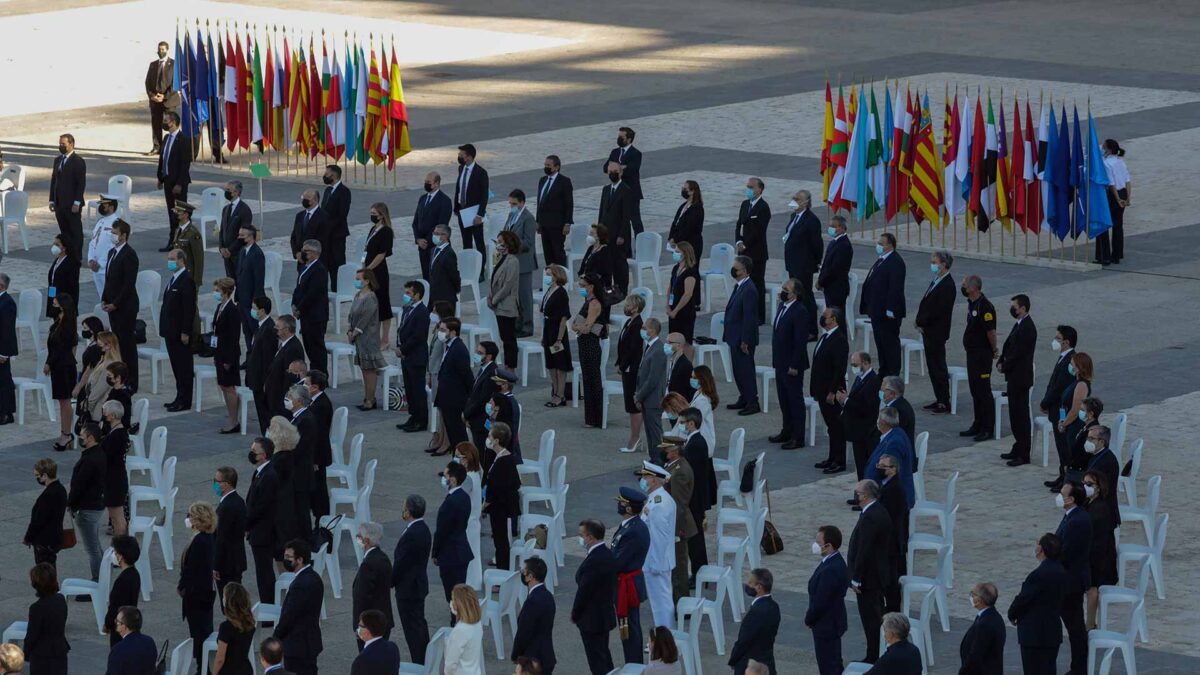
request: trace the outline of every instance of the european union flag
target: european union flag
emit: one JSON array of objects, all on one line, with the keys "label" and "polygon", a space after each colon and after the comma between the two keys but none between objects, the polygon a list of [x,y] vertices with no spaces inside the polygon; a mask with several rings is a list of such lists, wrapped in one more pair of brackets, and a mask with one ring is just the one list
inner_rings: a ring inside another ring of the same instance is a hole
[{"label": "european union flag", "polygon": [[1081,126],[1077,108],[1073,110],[1074,122],[1073,137],[1071,149],[1071,186],[1075,209],[1075,217],[1073,222],[1072,237],[1077,238],[1086,231],[1087,215],[1087,207],[1086,203],[1088,195],[1087,190],[1088,181],[1082,142]]},{"label": "european union flag", "polygon": [[1087,214],[1086,218],[1088,237],[1093,239],[1111,228],[1112,222],[1107,195],[1110,184],[1093,119],[1089,110],[1089,129],[1087,175]]}]

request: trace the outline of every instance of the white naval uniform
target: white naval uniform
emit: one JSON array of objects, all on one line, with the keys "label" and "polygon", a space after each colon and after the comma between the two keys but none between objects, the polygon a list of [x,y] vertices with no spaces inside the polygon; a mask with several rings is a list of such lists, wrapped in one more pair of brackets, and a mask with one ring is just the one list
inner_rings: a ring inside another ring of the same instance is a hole
[{"label": "white naval uniform", "polygon": [[665,488],[661,487],[649,494],[641,517],[647,524],[650,536],[650,545],[643,566],[643,571],[655,626],[662,626],[673,630],[675,626],[675,608],[672,592],[672,575],[675,564],[676,516],[676,503]]},{"label": "white naval uniform", "polygon": [[99,267],[93,274],[97,297],[102,297],[106,278],[106,269],[108,262],[108,253],[114,245],[112,241],[112,225],[118,219],[115,213],[99,218],[95,223],[88,250],[87,262],[95,261]]}]

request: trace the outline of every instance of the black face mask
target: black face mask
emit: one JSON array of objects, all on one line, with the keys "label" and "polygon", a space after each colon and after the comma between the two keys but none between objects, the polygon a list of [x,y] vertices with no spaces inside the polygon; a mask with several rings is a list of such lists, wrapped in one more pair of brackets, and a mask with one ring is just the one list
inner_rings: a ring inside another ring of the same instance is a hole
[{"label": "black face mask", "polygon": [[229,190],[225,190],[224,193],[224,197],[226,201],[232,201],[234,198],[234,194]]},{"label": "black face mask", "polygon": [[735,279],[739,278],[739,274],[738,273],[737,268],[731,268],[730,271],[730,275]]},{"label": "black face mask", "polygon": [[58,147],[60,154],[66,154],[68,150],[66,145],[64,144],[59,144]]},{"label": "black face mask", "polygon": [[818,321],[821,328],[826,328],[828,323],[826,317],[823,315],[819,317]]},{"label": "black face mask", "polygon": [[111,387],[114,385],[114,381],[111,377],[107,377],[106,379],[106,383]]},{"label": "black face mask", "polygon": [[1018,317],[1018,313],[1016,307],[1012,306],[1010,306],[1010,314],[1014,319]]},{"label": "black face mask", "polygon": [[252,450],[248,452],[248,460],[251,465],[257,465],[257,454]]},{"label": "black face mask", "polygon": [[334,183],[334,179],[332,177],[328,176],[324,176],[323,179],[323,183],[326,185],[331,185]]},{"label": "black face mask", "polygon": [[433,184],[429,182],[425,182],[423,185],[424,191],[427,193],[433,192],[434,190]]},{"label": "black face mask", "polygon": [[545,175],[549,176],[550,175],[554,172],[553,168],[549,166],[544,166],[544,171]]},{"label": "black face mask", "polygon": [[170,132],[170,128],[168,124],[165,123],[161,125],[161,130]]},{"label": "black face mask", "polygon": [[295,571],[296,567],[296,560],[290,560],[285,558],[281,561],[286,571],[291,572]]},{"label": "black face mask", "polygon": [[93,336],[92,332],[89,330],[83,330],[81,333],[83,340],[91,340]]},{"label": "black face mask", "polygon": [[307,198],[302,198],[301,203],[302,207],[307,210],[312,207],[311,201]]},{"label": "black face mask", "polygon": [[784,303],[788,302],[792,297],[785,291],[779,291],[779,300]]},{"label": "black face mask", "polygon": [[689,195],[687,189],[681,189],[681,197],[684,199],[688,199]]},{"label": "black face mask", "polygon": [[465,166],[467,163],[465,157],[461,156],[460,155],[457,159],[458,164],[461,166]]},{"label": "black face mask", "polygon": [[618,136],[616,142],[618,147],[623,148],[628,145],[628,141],[622,136]]},{"label": "black face mask", "polygon": [[308,254],[303,251],[299,253],[299,261],[305,264],[308,260]]},{"label": "black face mask", "polygon": [[380,216],[373,214],[370,217],[371,222],[374,224],[378,224],[380,221]]},{"label": "black face mask", "polygon": [[608,173],[611,183],[616,183],[620,181],[620,173]]},{"label": "black face mask", "polygon": [[967,288],[963,287],[961,288],[960,289],[961,295],[965,297],[969,297],[969,294]]}]

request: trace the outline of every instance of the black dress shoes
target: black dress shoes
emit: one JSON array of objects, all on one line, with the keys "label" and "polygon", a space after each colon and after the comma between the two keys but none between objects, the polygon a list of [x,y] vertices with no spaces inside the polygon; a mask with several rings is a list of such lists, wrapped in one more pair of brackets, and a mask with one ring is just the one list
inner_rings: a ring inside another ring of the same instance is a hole
[{"label": "black dress shoes", "polygon": [[973,442],[983,442],[989,440],[992,436],[991,432],[985,431],[979,431],[973,438]]},{"label": "black dress shoes", "polygon": [[5,425],[14,423],[14,416],[11,414],[7,414],[5,415],[0,415],[0,425]]},{"label": "black dress shoes", "polygon": [[1000,458],[1006,460],[1011,460],[1016,458],[1018,456],[1013,452],[1006,453],[1000,454]]},{"label": "black dress shoes", "polygon": [[733,403],[727,405],[726,408],[730,410],[740,410],[746,407],[746,403],[740,399],[739,399]]},{"label": "black dress shoes", "polygon": [[403,431],[408,432],[422,432],[428,430],[428,424],[407,424],[399,428]]},{"label": "black dress shoes", "polygon": [[1013,467],[1020,466],[1030,464],[1030,460],[1027,458],[1014,458],[1006,462],[1006,466]]},{"label": "black dress shoes", "polygon": [[949,414],[951,411],[950,407],[945,404],[938,403],[928,410],[933,414]]},{"label": "black dress shoes", "polygon": [[762,412],[761,409],[757,403],[747,405],[738,411],[738,416],[746,416],[758,414]]},{"label": "black dress shoes", "polygon": [[922,407],[925,410],[932,410],[936,408],[941,405],[938,401],[934,401]]},{"label": "black dress shoes", "polygon": [[793,440],[791,440],[781,445],[781,449],[788,450],[801,449],[806,447],[805,443]]},{"label": "black dress shoes", "polygon": [[980,432],[978,428],[973,426],[966,430],[959,432],[959,437],[972,437],[976,435]]},{"label": "black dress shoes", "polygon": [[768,438],[769,442],[774,443],[784,443],[792,440],[789,434],[780,433],[780,434],[773,435]]},{"label": "black dress shoes", "polygon": [[847,469],[844,465],[836,464],[831,464],[823,470],[823,474],[835,474],[843,472]]},{"label": "black dress shoes", "polygon": [[824,460],[814,464],[814,468],[822,469],[826,468],[833,463],[829,460]]}]

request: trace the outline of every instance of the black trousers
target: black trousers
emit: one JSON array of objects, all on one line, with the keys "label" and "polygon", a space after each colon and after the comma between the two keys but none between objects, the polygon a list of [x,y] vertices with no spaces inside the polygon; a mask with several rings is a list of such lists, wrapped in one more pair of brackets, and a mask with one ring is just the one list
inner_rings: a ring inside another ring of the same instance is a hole
[{"label": "black trousers", "polygon": [[83,205],[81,204],[79,213],[72,213],[72,203],[60,204],[56,203],[54,212],[60,233],[66,245],[72,249],[77,260],[83,260],[82,254],[83,248],[82,213]]},{"label": "black trousers", "polygon": [[286,671],[290,671],[291,675],[317,675],[318,671],[317,662],[316,658],[289,656],[285,654],[284,659],[284,667]]},{"label": "black trousers", "polygon": [[858,611],[863,629],[866,643],[866,662],[873,663],[879,658],[879,633],[882,622],[884,603],[882,589],[863,590],[858,595]]},{"label": "black trousers", "polygon": [[566,268],[567,260],[565,249],[565,237],[562,226],[557,227],[539,228],[542,241],[543,255],[546,265],[557,264]]},{"label": "black trousers", "polygon": [[829,436],[829,453],[827,457],[827,461],[843,467],[846,465],[846,442],[840,414],[840,408],[835,404],[830,404],[823,400],[818,400],[819,408]]},{"label": "black trousers", "polygon": [[623,293],[628,294],[629,286],[629,268],[626,260],[626,255],[621,246],[612,246],[611,250],[615,252],[616,259],[613,262],[613,268],[612,275],[614,287],[620,289]]},{"label": "black trousers", "polygon": [[137,316],[137,307],[133,307],[131,312],[122,308],[114,312],[109,312],[109,321],[111,330],[118,339],[122,360],[128,368],[129,373],[126,385],[134,394],[138,387],[138,362],[135,337],[135,327]]},{"label": "black trousers", "polygon": [[877,370],[881,378],[888,376],[899,375],[901,371],[901,350],[899,333],[902,320],[883,318],[877,320],[873,318],[872,323],[873,334],[877,353]]},{"label": "black trousers", "polygon": [[[1096,259],[1103,263],[1119,262],[1123,256],[1123,216],[1124,208],[1120,206],[1117,200],[1110,191],[1106,193],[1112,221],[1112,229],[1100,234],[1096,239]],[[1118,194],[1120,199],[1127,199],[1127,190],[1119,190]]]},{"label": "black trousers", "polygon": [[438,568],[440,579],[442,583],[446,601],[449,602],[451,598],[451,593],[454,587],[459,584],[465,583],[467,574],[468,564],[453,565],[439,564]]},{"label": "black trousers", "polygon": [[483,258],[483,263],[481,267],[479,281],[484,280],[485,271],[488,265],[487,256],[487,251],[483,234],[484,225],[465,227],[460,218],[460,232],[464,249],[473,249],[479,252]]},{"label": "black trousers", "polygon": [[327,481],[326,467],[319,467],[314,472],[314,486],[312,492],[311,503],[311,507],[314,519],[318,519],[322,516],[329,515],[331,511],[330,506],[330,499]]},{"label": "black trousers", "polygon": [[301,340],[309,362],[309,369],[318,370],[328,374],[328,353],[325,346],[325,335],[327,328],[327,321],[318,321],[306,320],[301,316]]},{"label": "black trousers", "polygon": [[186,184],[178,186],[180,188],[178,194],[174,190],[176,185],[169,181],[163,183],[163,191],[167,210],[170,229],[167,244],[169,246],[175,241],[175,237],[178,230],[178,218],[174,209],[176,201],[180,201],[187,202],[187,191],[188,186]]},{"label": "black trousers", "polygon": [[164,112],[169,108],[162,102],[148,101],[151,119],[152,135],[152,147],[155,152],[161,151],[162,143],[162,125]]},{"label": "black trousers", "polygon": [[855,469],[858,480],[862,480],[864,476],[865,466],[870,456],[877,444],[877,438],[878,434],[871,434],[862,440],[851,441],[852,450],[855,463]]},{"label": "black trousers", "polygon": [[402,599],[397,596],[396,601],[397,613],[409,652],[411,662],[424,665],[426,649],[430,638],[428,627],[424,614],[424,598],[414,600]]},{"label": "black trousers", "polygon": [[255,577],[261,603],[271,604],[275,602],[274,594],[275,574],[273,546],[269,544],[261,546],[251,545],[251,552],[254,564]]},{"label": "black trousers", "polygon": [[506,514],[496,513],[489,510],[488,517],[494,543],[496,568],[504,570],[510,569],[510,526],[509,519]]},{"label": "black trousers", "polygon": [[[644,655],[643,648],[646,643],[644,636],[641,632],[640,608],[630,608],[628,616],[628,638],[621,640],[624,662],[627,664],[632,663],[639,664],[644,663]],[[647,604],[647,601],[642,601],[642,604]]]},{"label": "black trousers", "polygon": [[782,428],[781,433],[804,446],[806,439],[806,411],[804,391],[804,370],[797,371],[797,375],[789,375],[786,368],[775,368],[776,385],[782,422]]},{"label": "black trousers", "polygon": [[1059,646],[1050,647],[1020,647],[1022,670],[1024,675],[1057,675],[1056,665]]},{"label": "black trousers", "polygon": [[1068,675],[1083,675],[1087,672],[1088,634],[1084,621],[1083,594],[1079,592],[1071,592],[1063,596],[1061,608],[1061,619],[1068,635],[1071,657]]},{"label": "black trousers", "polygon": [[766,314],[765,271],[766,261],[755,260],[750,275],[750,277],[758,291],[758,296],[756,302],[758,317],[757,325],[761,326],[766,323]]},{"label": "black trousers", "polygon": [[213,632],[213,612],[211,607],[191,611],[184,616],[188,626],[189,634],[193,641],[193,657],[199,667],[203,645],[208,636]]},{"label": "black trousers", "polygon": [[303,488],[299,486],[294,486],[294,493],[295,517],[298,529],[298,535],[306,539],[311,534],[312,528],[312,500],[314,487]]},{"label": "black trousers", "polygon": [[733,376],[738,392],[738,400],[748,406],[752,405],[759,406],[759,398],[757,390],[757,376],[754,358],[756,348],[753,344],[748,347],[748,354],[742,352],[740,345],[732,344],[730,348]]},{"label": "black trousers", "polygon": [[34,555],[34,559],[35,565],[45,562],[50,564],[51,566],[56,567],[57,552],[55,549],[41,545],[34,545],[32,548]]},{"label": "black trousers", "polygon": [[966,355],[969,388],[973,402],[974,416],[971,428],[981,432],[986,431],[990,432],[994,427],[994,401],[991,391],[991,378],[992,354],[990,350],[968,349]]},{"label": "black trousers", "polygon": [[889,585],[884,591],[884,609],[885,613],[896,612],[900,612],[902,605],[902,588],[897,578],[896,583]]},{"label": "black trousers", "polygon": [[950,406],[950,390],[948,370],[946,359],[946,340],[931,338],[923,335],[922,340],[924,348],[925,360],[929,377],[933,390],[936,402],[941,403],[948,407]]},{"label": "black trousers", "polygon": [[422,249],[418,247],[418,255],[420,264],[422,280],[429,281],[429,270],[432,250],[432,246],[427,246],[426,248]]},{"label": "black trousers", "polygon": [[841,636],[837,634],[824,635],[818,636],[814,631],[813,639],[819,675],[840,675],[843,671],[843,663],[841,649]]},{"label": "black trousers", "polygon": [[260,431],[260,435],[265,435],[270,419],[273,415],[269,403],[266,399],[266,395],[260,390],[255,392],[254,401]]},{"label": "black trousers", "polygon": [[1029,402],[1030,386],[1015,386],[1011,384],[1007,388],[1010,427],[1014,436],[1012,451],[1019,459],[1030,460],[1032,434]]},{"label": "black trousers", "polygon": [[15,386],[12,375],[11,368],[11,360],[0,363],[0,415],[11,415],[15,413],[16,409],[16,403]]},{"label": "black trousers", "polygon": [[462,416],[463,411],[459,408],[454,408],[442,407],[440,411],[445,428],[450,447],[452,448],[456,446],[460,443],[468,440],[466,426]]},{"label": "black trousers", "polygon": [[582,641],[590,672],[594,675],[605,675],[614,669],[610,650],[608,644],[608,632],[596,632],[596,633],[580,631]]},{"label": "black trousers", "polygon": [[184,344],[176,338],[164,340],[176,386],[177,391],[174,402],[190,408],[192,402],[194,374],[193,367],[193,352],[190,344]]},{"label": "black trousers", "polygon": [[496,315],[496,319],[503,352],[503,362],[506,367],[510,369],[515,369],[517,365],[518,351],[516,337],[516,330],[519,317],[509,317]]},{"label": "black trousers", "polygon": [[401,371],[404,388],[408,404],[409,419],[428,427],[428,401],[425,386],[425,380],[426,370],[425,366],[409,365],[409,361],[401,359]]},{"label": "black trousers", "polygon": [[36,657],[35,659],[27,661],[30,675],[67,675],[68,671],[68,658],[65,653],[61,655],[53,657]]},{"label": "black trousers", "polygon": [[706,513],[702,510],[692,510],[693,517],[699,530],[697,534],[691,537],[687,541],[687,548],[688,556],[691,568],[691,576],[694,576],[698,570],[709,562],[706,546],[706,542],[702,526]]}]

